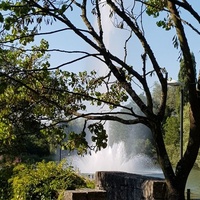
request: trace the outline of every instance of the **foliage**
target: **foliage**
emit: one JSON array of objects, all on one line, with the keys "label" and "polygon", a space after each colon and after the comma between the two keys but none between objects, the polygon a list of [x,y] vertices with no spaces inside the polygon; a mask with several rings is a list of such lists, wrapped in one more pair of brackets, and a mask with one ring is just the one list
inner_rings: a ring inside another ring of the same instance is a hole
[{"label": "foliage", "polygon": [[0,171],[1,180],[1,199],[8,199],[6,200],[15,199],[22,199],[26,200],[31,199],[35,200],[36,199],[57,199],[59,195],[61,195],[64,190],[92,186],[92,182],[76,174],[72,167],[64,164],[64,161],[58,164],[54,162],[47,162],[47,163],[43,161],[35,164],[29,165],[21,163],[15,166],[2,168]]},{"label": "foliage", "polygon": [[[74,118],[70,119],[76,111],[83,111],[87,108],[82,101],[85,101],[89,98],[88,95],[93,95],[97,97],[92,99],[92,104],[100,105],[102,101],[106,101],[119,91],[119,99],[115,98],[116,103],[120,101],[124,98],[122,90],[115,84],[110,92],[101,96],[96,90],[102,83],[102,79],[96,80],[96,85],[92,84],[95,80],[96,72],[92,71],[89,75],[86,71],[77,74],[60,70],[50,71],[48,61],[46,61],[45,51],[48,45],[43,39],[39,47],[33,46],[31,54],[27,54],[23,47],[19,50],[13,49],[1,49],[0,53],[2,64],[0,80],[1,86],[0,94],[1,108],[0,112],[1,116],[0,127],[1,125],[1,134],[0,139],[2,150],[1,154],[11,155],[15,157],[20,155],[37,148],[43,144],[43,154],[49,154],[49,145],[55,146],[60,145],[71,150],[77,149],[80,154],[86,153],[89,147],[88,142],[84,139],[85,133],[84,129],[78,133],[70,132],[68,135],[68,141],[64,141],[66,134],[62,131],[68,122],[64,118],[69,116],[70,122]],[[106,147],[107,136],[101,122],[87,125],[92,134],[93,145],[91,149],[99,150]],[[21,141],[26,141],[23,146],[21,146]],[[68,93],[69,88],[75,92]]]},{"label": "foliage", "polygon": [[154,15],[154,17],[158,17],[160,11],[162,11],[165,6],[166,8],[167,3],[168,2],[164,0],[164,1],[151,0],[147,0],[146,2],[147,6],[147,10],[146,12],[150,15]]},{"label": "foliage", "polygon": [[180,128],[179,118],[176,116],[171,116],[169,117],[168,117],[164,125],[165,136],[164,138],[165,142],[169,157],[173,165],[177,165],[176,164],[179,158],[180,140],[180,136],[179,132]]},{"label": "foliage", "polygon": [[[196,87],[196,71],[194,67],[194,60],[191,54],[194,45],[190,45],[191,38],[190,29],[199,36],[198,29],[200,18],[195,1],[190,4],[186,1],[157,0],[135,1],[131,2],[127,1],[89,1],[29,0],[8,1],[4,0],[0,2],[1,49],[5,57],[1,56],[3,67],[0,72],[1,82],[2,108],[0,126],[1,124],[1,140],[9,143],[15,140],[16,134],[11,119],[21,114],[18,110],[16,116],[11,112],[12,104],[17,105],[23,99],[22,103],[26,102],[33,107],[33,114],[35,121],[45,117],[49,124],[40,124],[40,133],[46,136],[48,143],[56,145],[58,144],[72,149],[77,148],[84,153],[90,150],[99,150],[106,147],[107,137],[103,124],[107,121],[116,121],[128,125],[141,123],[147,126],[151,130],[155,144],[158,159],[166,179],[168,199],[184,199],[184,191],[187,179],[198,155],[200,141],[199,137],[200,123],[200,115],[199,98]],[[149,29],[155,30],[156,43],[165,44],[162,33],[156,27],[173,32],[172,45],[164,44],[173,50],[178,51],[178,58],[184,61],[183,67],[188,86],[188,99],[190,107],[190,131],[186,150],[183,159],[179,160],[174,170],[164,143],[163,124],[166,118],[167,83],[170,66],[162,67],[163,63],[159,59],[160,54],[163,58],[169,59],[168,53],[164,56],[153,49],[155,41],[149,35]],[[91,59],[97,69],[90,72],[70,72],[63,68],[76,63],[84,59]],[[40,46],[30,47],[32,42],[39,38],[51,35],[60,39],[59,33],[66,33],[65,38],[70,40],[62,40],[64,50],[58,46],[54,49],[42,38]],[[85,118],[83,129],[77,133],[68,133],[68,142],[64,140],[65,136],[60,125],[61,123],[65,126],[70,122],[79,118]],[[157,79],[161,88],[160,100],[155,110],[151,86],[152,76]],[[57,59],[56,67],[44,60],[47,52],[65,54],[64,61],[60,64]],[[107,44],[106,40],[106,33],[105,22],[112,21],[111,25],[116,32]],[[87,45],[92,48],[85,47],[81,43],[76,47],[70,45],[71,41],[75,42],[72,32]],[[123,104],[129,100],[136,103],[142,113],[136,113],[133,108]],[[88,145],[85,132],[87,128],[91,131],[94,144]],[[120,39],[120,35],[124,36],[121,47],[121,51],[116,53],[112,48],[119,49],[115,43]],[[157,23],[149,25],[150,16],[156,18]],[[137,89],[144,91],[145,101],[139,94]],[[107,71],[102,75],[97,73],[106,66]],[[86,109],[90,104],[95,108],[91,110]],[[45,27],[54,29],[51,31],[45,31]],[[103,8],[108,8],[109,12],[105,13]],[[125,112],[118,112],[122,107]],[[124,119],[125,114],[128,118]],[[96,107],[101,108],[99,111]]]},{"label": "foliage", "polygon": [[[44,124],[41,120],[42,116],[51,111],[46,109],[44,103],[40,104],[37,94],[37,90],[40,90],[42,86],[39,78],[51,81],[51,77],[50,73],[43,71],[36,73],[23,72],[23,68],[29,67],[27,68],[34,69],[38,65],[45,69],[47,64],[41,57],[44,53],[31,54],[27,54],[20,50],[6,50],[0,49],[1,70],[0,73],[0,145],[0,155],[4,156],[6,159],[11,161],[17,157],[20,158],[27,158],[27,156],[39,156],[37,157],[48,156],[50,153],[50,145],[53,144],[52,132],[60,133],[58,127],[51,129]],[[28,89],[31,87],[32,92]]]},{"label": "foliage", "polygon": [[[190,122],[188,117],[190,114],[190,107],[188,103],[184,106],[183,119],[183,151],[186,151],[188,143],[189,136],[190,132],[189,128],[190,126],[189,127]],[[199,153],[195,162],[194,168],[195,167],[199,169],[200,167],[200,151]]]},{"label": "foliage", "polygon": [[[167,5],[167,1],[165,0],[157,1],[159,0],[146,0],[145,3],[147,5],[146,8],[146,13],[151,16],[151,15],[156,18],[160,15],[160,13],[164,11],[166,9]],[[156,22],[156,23],[158,27],[162,27],[164,29],[168,31],[173,27],[173,23],[170,17],[170,15],[168,15],[163,19]],[[175,36],[173,40],[174,44],[176,43],[174,41],[178,42],[177,41],[176,37]],[[175,45],[174,45],[174,46],[178,47]]]},{"label": "foliage", "polygon": [[178,143],[180,138],[179,137],[179,125],[180,127],[179,121],[177,117],[178,116],[170,116],[172,117],[168,117],[164,126],[165,134],[165,140],[166,144],[172,144],[176,146]]},{"label": "foliage", "polygon": [[[80,77],[73,73],[63,72],[60,70],[52,71],[54,72],[48,71],[49,64],[46,60],[45,52],[44,52],[48,45],[43,39],[39,47],[33,46],[32,49],[33,53],[27,54],[23,47],[19,50],[14,49],[0,49],[1,70],[0,73],[0,114],[1,118],[0,123],[0,141],[1,145],[0,150],[0,155],[3,155],[11,161],[17,157],[25,158],[36,155],[40,157],[43,156],[48,156],[50,153],[50,147],[56,147],[58,144],[65,148],[72,150],[77,149],[80,154],[86,153],[89,146],[87,141],[84,139],[85,135],[84,130],[79,133],[70,132],[68,135],[68,141],[64,140],[66,136],[62,129],[68,124],[59,122],[63,120],[64,115],[68,115],[77,110],[85,110],[85,105],[80,100],[80,95],[69,94],[66,92],[68,87],[73,87],[76,92],[82,92],[85,87],[91,88],[91,93],[96,93],[93,95],[98,95],[92,85],[93,81],[91,76],[95,76],[96,72],[92,72],[88,76],[87,72],[79,73]],[[100,123],[90,124],[89,128],[93,134],[93,139],[95,145],[90,148],[98,150],[106,147],[107,136],[103,127]],[[87,79],[90,82],[88,86],[81,85],[79,81]],[[96,103],[94,99],[93,104]],[[77,102],[81,104],[78,106]]]}]

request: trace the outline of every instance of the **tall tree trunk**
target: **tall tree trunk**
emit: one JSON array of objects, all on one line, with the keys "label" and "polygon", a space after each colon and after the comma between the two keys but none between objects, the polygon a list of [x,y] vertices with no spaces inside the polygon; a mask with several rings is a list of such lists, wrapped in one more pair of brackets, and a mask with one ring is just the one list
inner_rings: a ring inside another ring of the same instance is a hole
[{"label": "tall tree trunk", "polygon": [[196,75],[195,70],[193,66],[193,62],[190,49],[188,43],[185,33],[183,25],[174,1],[172,0],[168,0],[168,8],[175,27],[183,57],[184,62],[184,66],[187,72],[186,75],[186,83],[184,83],[188,85],[189,94],[190,112],[190,126],[189,139],[186,151],[183,156],[183,158],[178,162],[174,176],[174,179],[169,179],[167,183],[168,192],[169,198],[167,199],[184,199],[184,194],[186,182],[188,178],[190,172],[194,164],[198,154],[200,142],[200,101],[199,101],[196,89]]},{"label": "tall tree trunk", "polygon": [[153,131],[156,147],[157,154],[158,156],[158,160],[164,174],[165,179],[167,188],[166,187],[166,191],[165,198],[169,200],[184,200],[184,194],[187,178],[188,177],[187,175],[185,176],[183,170],[181,174],[180,171],[177,175],[176,172],[174,172],[173,168],[168,156],[163,139],[162,128],[161,122],[158,121],[154,123]]},{"label": "tall tree trunk", "polygon": [[171,200],[184,200],[185,198],[185,191],[186,179],[184,182],[178,179],[178,178],[174,178],[176,179],[172,182],[168,182],[167,185],[166,195],[166,199]]},{"label": "tall tree trunk", "polygon": [[161,121],[160,123],[158,119],[156,122],[152,123],[152,128],[154,136],[158,158],[161,167],[165,177],[167,187],[165,197],[169,200],[184,200],[185,189],[186,183],[188,179],[189,174],[194,164],[197,157],[199,148],[200,140],[200,102],[197,98],[193,98],[194,102],[191,102],[190,119],[190,127],[189,140],[188,145],[186,151],[183,156],[183,157],[178,163],[176,167],[175,172],[173,169],[167,153],[163,139]]}]

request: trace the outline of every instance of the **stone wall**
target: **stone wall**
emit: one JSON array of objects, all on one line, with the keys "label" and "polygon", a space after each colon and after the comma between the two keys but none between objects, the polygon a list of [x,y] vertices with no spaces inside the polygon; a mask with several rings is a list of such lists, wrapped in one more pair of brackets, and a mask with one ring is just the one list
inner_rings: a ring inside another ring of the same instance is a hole
[{"label": "stone wall", "polygon": [[99,171],[101,172],[96,172],[95,176],[96,188],[101,190],[105,190],[107,194],[107,198],[106,200],[158,200],[164,199],[163,195],[165,190],[165,182],[163,179],[140,175],[121,172],[103,172]]},{"label": "stone wall", "polygon": [[102,190],[96,190],[83,189],[79,190],[71,190],[65,191],[63,200],[105,200],[107,199],[106,195],[106,191]]},{"label": "stone wall", "polygon": [[71,190],[65,191],[63,200],[163,200],[164,198],[163,194],[165,193],[165,182],[162,178],[157,178],[135,174],[133,174],[122,172],[109,172],[101,171],[95,173],[95,179],[96,189],[91,189]]}]

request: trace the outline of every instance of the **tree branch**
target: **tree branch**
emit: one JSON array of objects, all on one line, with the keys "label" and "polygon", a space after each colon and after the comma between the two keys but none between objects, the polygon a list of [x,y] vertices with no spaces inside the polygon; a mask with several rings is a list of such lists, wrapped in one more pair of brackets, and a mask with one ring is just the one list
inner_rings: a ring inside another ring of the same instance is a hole
[{"label": "tree branch", "polygon": [[77,117],[72,118],[72,119],[60,121],[63,122],[69,122],[79,118],[84,118],[88,120],[98,120],[115,121],[120,122],[120,123],[128,125],[132,125],[142,123],[149,127],[150,127],[150,124],[147,118],[140,116],[139,118],[126,120],[120,117],[114,116],[112,115],[115,114],[115,115],[122,114],[122,115],[124,114],[132,116],[134,116],[129,113],[123,112],[118,112],[114,113],[110,112],[106,113],[107,112],[99,113],[91,113],[83,114],[76,112],[72,113]]},{"label": "tree branch", "polygon": [[183,8],[189,12],[198,22],[199,24],[200,22],[200,16],[192,7],[187,1],[183,1],[183,2],[177,0],[173,2],[175,3],[175,4]]}]

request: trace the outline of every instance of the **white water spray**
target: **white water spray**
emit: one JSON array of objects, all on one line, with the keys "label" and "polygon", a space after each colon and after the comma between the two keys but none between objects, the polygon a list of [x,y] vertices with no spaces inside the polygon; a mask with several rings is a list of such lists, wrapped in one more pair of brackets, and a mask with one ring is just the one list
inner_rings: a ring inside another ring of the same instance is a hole
[{"label": "white water spray", "polygon": [[139,154],[134,156],[133,155],[130,159],[126,154],[125,149],[124,142],[119,142],[121,143],[116,143],[112,146],[107,147],[107,148],[96,153],[94,152],[93,151],[91,155],[85,155],[84,157],[74,156],[73,156],[69,158],[72,165],[78,170],[82,173],[94,173],[97,171],[120,171],[132,173],[138,173],[142,174],[155,173],[159,171],[158,167],[156,167],[150,158],[146,155]]}]

